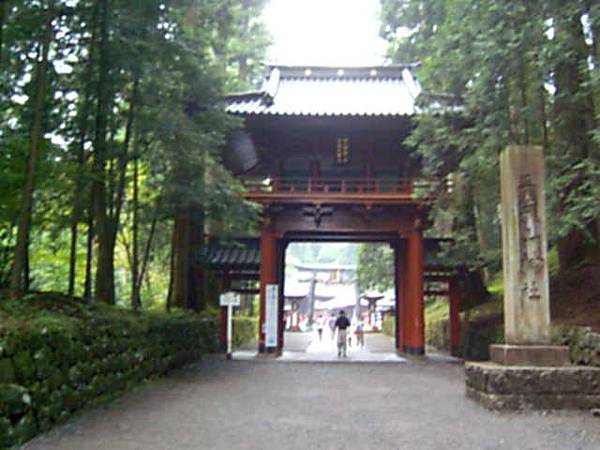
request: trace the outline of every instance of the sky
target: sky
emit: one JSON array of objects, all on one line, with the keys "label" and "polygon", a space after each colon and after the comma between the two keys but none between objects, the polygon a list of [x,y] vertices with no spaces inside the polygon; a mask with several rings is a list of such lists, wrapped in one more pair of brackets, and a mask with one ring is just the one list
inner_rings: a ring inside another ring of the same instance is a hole
[{"label": "sky", "polygon": [[268,53],[268,63],[297,65],[377,65],[383,63],[387,43],[378,35],[379,27],[379,0],[270,0],[264,11],[264,18],[274,41]]}]

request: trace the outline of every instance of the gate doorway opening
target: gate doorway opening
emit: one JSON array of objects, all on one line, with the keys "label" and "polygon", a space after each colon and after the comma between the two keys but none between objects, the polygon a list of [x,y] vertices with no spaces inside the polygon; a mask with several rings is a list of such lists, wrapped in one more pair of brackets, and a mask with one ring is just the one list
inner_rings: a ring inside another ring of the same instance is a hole
[{"label": "gate doorway opening", "polygon": [[[234,291],[242,295],[245,313],[258,319],[258,351],[280,354],[284,351],[304,351],[306,347],[297,333],[315,331],[314,322],[320,314],[327,317],[343,308],[353,317],[359,310],[365,332],[365,347],[385,351],[391,346],[396,352],[422,354],[425,350],[425,331],[424,306],[426,302],[449,301],[448,349],[455,357],[460,355],[461,335],[459,311],[465,270],[445,263],[439,254],[445,239],[425,238],[414,246],[414,234],[387,233],[383,231],[367,233],[322,232],[286,232],[279,237],[263,232],[262,238],[233,238],[226,243],[217,241],[211,242],[203,256],[204,266],[218,282],[220,292]],[[275,295],[271,300],[275,307],[271,323],[275,325],[270,345],[266,345],[267,318],[268,312],[266,290],[274,287]],[[221,307],[221,346],[225,345],[227,309]],[[309,328],[307,299],[311,296],[315,297],[312,312],[313,323]],[[389,337],[369,346],[370,337],[381,331]],[[413,257],[420,252],[423,248],[423,257]],[[366,279],[355,283],[361,275]],[[357,294],[355,290],[358,285],[362,286]],[[324,326],[323,337],[328,335]],[[303,298],[306,305],[299,306]],[[388,278],[381,283],[380,277]],[[313,275],[316,283],[312,285]]]},{"label": "gate doorway opening", "polygon": [[281,303],[283,336],[282,352],[303,352],[317,358],[336,355],[339,336],[335,328],[335,323],[342,310],[351,323],[346,333],[346,347],[348,357],[367,357],[369,353],[396,353],[395,333],[397,316],[396,276],[394,250],[388,242],[290,241],[284,250],[282,284],[283,298]]}]

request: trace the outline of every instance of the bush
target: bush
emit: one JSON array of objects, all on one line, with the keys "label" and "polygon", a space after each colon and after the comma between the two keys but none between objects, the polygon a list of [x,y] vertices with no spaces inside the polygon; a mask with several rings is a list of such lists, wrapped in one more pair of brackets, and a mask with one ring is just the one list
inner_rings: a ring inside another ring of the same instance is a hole
[{"label": "bush", "polygon": [[570,359],[573,364],[600,367],[600,333],[594,333],[590,327],[570,326],[564,325],[555,327],[552,329],[552,343],[558,345],[565,345],[569,347]]},{"label": "bush", "polygon": [[77,410],[118,393],[149,377],[156,376],[199,358],[201,354],[216,349],[216,324],[214,319],[189,314],[135,313],[120,308],[97,304],[88,305],[63,297],[48,295],[36,295],[13,301],[0,301],[0,449],[22,443],[55,424],[62,422]]},{"label": "bush", "polygon": [[383,320],[383,325],[382,329],[383,333],[384,334],[395,339],[396,331],[396,319],[394,316],[386,315]]},{"label": "bush", "polygon": [[238,347],[244,344],[257,341],[258,337],[258,318],[245,316],[234,316],[233,321],[233,340],[232,344],[234,348]]}]

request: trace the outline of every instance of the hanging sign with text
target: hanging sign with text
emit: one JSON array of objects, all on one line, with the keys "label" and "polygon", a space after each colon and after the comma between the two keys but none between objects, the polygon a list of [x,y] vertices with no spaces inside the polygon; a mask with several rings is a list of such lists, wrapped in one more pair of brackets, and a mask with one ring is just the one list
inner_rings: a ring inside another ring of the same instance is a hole
[{"label": "hanging sign with text", "polygon": [[269,348],[277,347],[278,321],[278,284],[266,284],[266,307],[265,311],[266,315],[265,320],[265,346]]}]

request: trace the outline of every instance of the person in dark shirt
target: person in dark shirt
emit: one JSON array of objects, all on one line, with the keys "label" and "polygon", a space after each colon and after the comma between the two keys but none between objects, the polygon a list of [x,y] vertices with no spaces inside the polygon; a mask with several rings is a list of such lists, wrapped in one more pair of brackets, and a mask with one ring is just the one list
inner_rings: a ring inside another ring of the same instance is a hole
[{"label": "person in dark shirt", "polygon": [[338,333],[337,345],[338,351],[338,357],[347,357],[347,328],[350,327],[350,321],[345,315],[344,310],[341,310],[337,319],[335,323],[335,327]]}]

